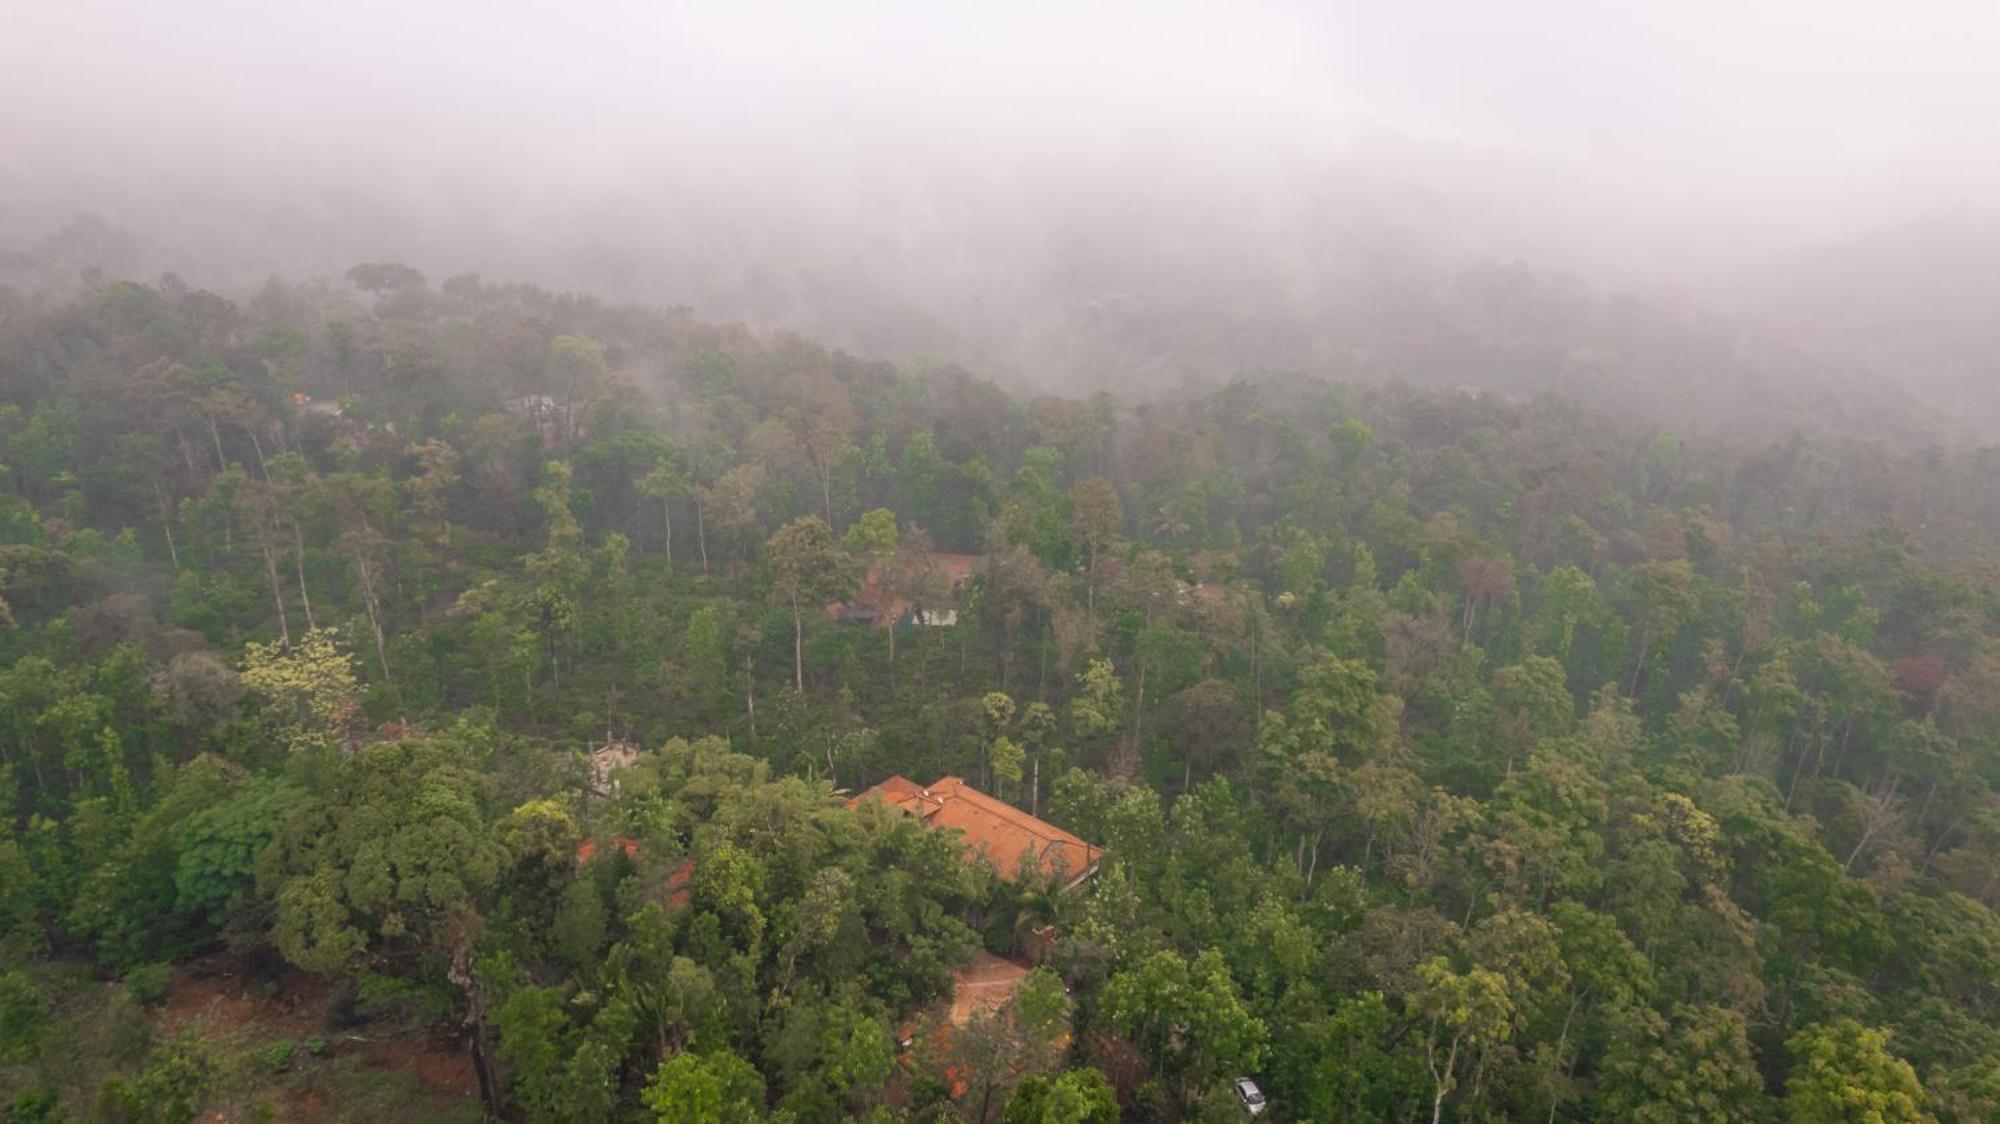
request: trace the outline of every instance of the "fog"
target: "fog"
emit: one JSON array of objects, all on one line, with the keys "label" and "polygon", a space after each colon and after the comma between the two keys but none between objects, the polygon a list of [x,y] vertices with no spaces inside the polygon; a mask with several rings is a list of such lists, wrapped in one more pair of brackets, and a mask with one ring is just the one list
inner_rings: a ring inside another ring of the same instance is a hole
[{"label": "fog", "polygon": [[0,55],[0,250],[12,280],[64,285],[85,269],[144,278],[170,268],[197,284],[238,292],[272,272],[333,275],[360,260],[404,260],[436,278],[472,271],[803,331],[870,354],[947,356],[999,377],[1070,388],[1168,383],[1273,368],[1527,389],[1617,377],[1641,407],[1689,406],[1678,364],[1707,370],[1719,413],[1745,384],[1841,389],[1894,397],[1891,407],[1848,400],[1837,412],[1981,432],[1994,415],[2000,335],[1984,314],[1999,291],[2000,7],[1984,3],[1610,3],[1575,0],[1297,4],[505,3],[13,2]]}]

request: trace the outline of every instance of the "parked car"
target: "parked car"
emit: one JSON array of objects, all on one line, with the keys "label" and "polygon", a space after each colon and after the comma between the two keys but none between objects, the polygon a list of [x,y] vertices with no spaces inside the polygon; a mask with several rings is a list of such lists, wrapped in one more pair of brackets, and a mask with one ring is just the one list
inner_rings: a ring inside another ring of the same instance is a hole
[{"label": "parked car", "polygon": [[1234,1089],[1238,1099],[1250,1116],[1260,1116],[1267,1106],[1267,1100],[1256,1083],[1248,1077],[1240,1077],[1234,1081]]}]

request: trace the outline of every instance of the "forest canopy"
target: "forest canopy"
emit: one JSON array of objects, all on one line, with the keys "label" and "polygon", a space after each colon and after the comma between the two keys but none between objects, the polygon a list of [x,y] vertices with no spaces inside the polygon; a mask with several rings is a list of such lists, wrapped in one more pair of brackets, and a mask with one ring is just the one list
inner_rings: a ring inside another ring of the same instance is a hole
[{"label": "forest canopy", "polygon": [[[667,311],[373,262],[332,281],[273,281],[235,300],[169,277],[98,282],[77,298],[0,288],[0,1085],[9,1119],[319,1118],[330,1100],[385,1119],[1009,1121],[1240,1119],[1247,1076],[1279,1120],[1988,1121],[2000,1116],[2000,454],[1803,432],[1766,444],[1651,426],[1561,398],[1328,382],[1276,371],[1139,397],[1019,395],[948,362],[893,363]],[[1077,883],[1030,863],[1012,879],[916,819],[848,799],[889,777],[953,778],[1103,849],[1101,865]],[[1022,969],[1007,1000],[965,1015],[966,971],[1001,961]]]}]

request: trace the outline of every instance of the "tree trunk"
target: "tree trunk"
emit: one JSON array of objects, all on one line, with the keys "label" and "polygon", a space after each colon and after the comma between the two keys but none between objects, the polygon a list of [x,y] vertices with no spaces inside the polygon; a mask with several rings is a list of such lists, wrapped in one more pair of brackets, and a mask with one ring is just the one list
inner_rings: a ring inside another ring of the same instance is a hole
[{"label": "tree trunk", "polygon": [[746,678],[746,708],[751,742],[754,749],[757,742],[754,683],[755,679],[752,653],[746,650],[745,656]]},{"label": "tree trunk", "polygon": [[668,571],[671,576],[673,566],[673,523],[671,515],[671,504],[669,500],[662,499],[662,510],[665,533],[665,555]]},{"label": "tree trunk", "polygon": [[1086,581],[1087,636],[1094,641],[1095,635],[1094,596],[1097,579],[1097,550],[1092,547]]},{"label": "tree trunk", "polygon": [[1650,644],[1650,628],[1642,633],[1642,639],[1639,648],[1639,656],[1627,695],[1637,700],[1637,690],[1645,665]]},{"label": "tree trunk", "polygon": [[1253,625],[1251,632],[1251,644],[1250,657],[1252,666],[1253,682],[1253,690],[1258,706],[1262,706],[1261,675],[1261,669],[1258,656],[1258,641],[1261,629]]},{"label": "tree trunk", "polygon": [[799,694],[803,695],[802,617],[798,598],[795,593],[790,600],[795,629],[795,688]]},{"label": "tree trunk", "polygon": [[212,440],[218,463],[218,471],[227,472],[228,466],[219,438],[219,431],[213,418],[204,413],[204,418],[211,434]]},{"label": "tree trunk", "polygon": [[273,555],[267,542],[263,542],[260,535],[260,544],[269,582],[274,596],[279,620],[281,641],[289,644],[289,633],[287,616]]},{"label": "tree trunk", "polygon": [[357,549],[355,557],[363,585],[364,603],[369,619],[374,643],[385,684],[394,692],[393,678],[387,664],[384,636],[379,616],[377,599],[372,581],[372,572],[367,561],[365,550]]},{"label": "tree trunk", "polygon": [[1146,665],[1142,662],[1138,671],[1132,726],[1132,737],[1134,760],[1138,759],[1142,753],[1142,716],[1145,697]]},{"label": "tree trunk", "polygon": [[462,989],[468,999],[464,1024],[468,1031],[469,1046],[483,1101],[490,1119],[505,1119],[502,1091],[504,1086],[488,1047],[484,991],[472,968],[470,950],[462,948],[454,950],[447,978]]},{"label": "tree trunk", "polygon": [[163,529],[174,568],[178,571],[180,567],[176,545],[171,525],[172,521],[171,511],[157,479],[152,483],[160,507]]},{"label": "tree trunk", "polygon": [[1434,1042],[1427,1043],[1427,1060],[1433,1078],[1435,1091],[1433,1103],[1432,1124],[1440,1124],[1443,1104],[1452,1087],[1451,1077],[1460,1043],[1460,1038],[1455,1035],[1442,1072],[1436,1066]]},{"label": "tree trunk", "polygon": [[246,425],[242,427],[252,440],[254,451],[257,457],[260,476],[268,483],[269,479],[267,464],[261,445],[261,441],[252,427]]},{"label": "tree trunk", "polygon": [[303,563],[305,548],[299,524],[294,518],[291,522],[295,544],[295,567],[301,599],[309,630],[316,628],[313,611],[310,602]]},{"label": "tree trunk", "polygon": [[697,532],[699,553],[704,577],[709,574],[709,561],[705,544],[705,516],[703,506],[698,496],[694,503],[697,520]]},{"label": "tree trunk", "polygon": [[178,447],[184,465],[188,474],[191,478],[199,475],[193,462],[191,446],[180,426],[176,424],[175,431]]},{"label": "tree trunk", "polygon": [[1048,696],[1047,688],[1048,656],[1053,624],[1051,614],[1044,611],[1044,627],[1040,632],[1037,698],[1046,703]]}]

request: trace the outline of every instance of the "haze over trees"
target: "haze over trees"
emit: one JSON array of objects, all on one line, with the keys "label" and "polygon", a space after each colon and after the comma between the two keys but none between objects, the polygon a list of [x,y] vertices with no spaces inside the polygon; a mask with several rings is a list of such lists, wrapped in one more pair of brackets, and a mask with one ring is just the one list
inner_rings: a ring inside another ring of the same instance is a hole
[{"label": "haze over trees", "polygon": [[[430,1120],[1045,1123],[1243,1120],[1238,1080],[1262,1087],[1268,1121],[1989,1121],[2000,1119],[2000,283],[1999,16],[1977,6],[1881,15],[1793,5],[1366,5],[536,4],[144,5],[78,0],[12,12],[0,37],[0,792],[0,1117],[8,1121]],[[924,816],[930,786],[1041,844],[1004,851]],[[895,777],[906,804],[849,799]]]},{"label": "haze over trees", "polygon": [[[0,331],[4,769],[5,1074],[17,1117],[48,1111],[176,1118],[199,1109],[266,1111],[338,1085],[339,1040],[269,1061],[142,1006],[225,969],[314,996],[370,1035],[432,1034],[469,1072],[455,1105],[530,1119],[719,1119],[1188,1117],[1227,1112],[1229,1079],[1254,1074],[1285,1119],[1989,1119],[1994,1113],[2000,840],[1995,839],[1996,498],[1989,456],[1802,435],[1768,446],[1675,434],[1563,402],[1262,377],[1149,398],[1018,396],[956,367],[910,368],[665,312],[379,264],[336,282],[270,282],[241,304],[178,282],[111,281],[72,301],[15,293]],[[908,819],[848,812],[838,797],[889,775],[958,776],[1107,848],[1102,871],[1076,891],[999,880]],[[1053,923],[1047,985],[940,1051],[898,1045],[978,948],[1012,956]],[[866,587],[957,616],[882,628],[827,611]],[[608,788],[583,756],[609,739],[638,751]],[[978,557],[955,592],[939,576],[941,555]],[[86,1044],[108,1024],[130,1027],[116,1051]]]}]

